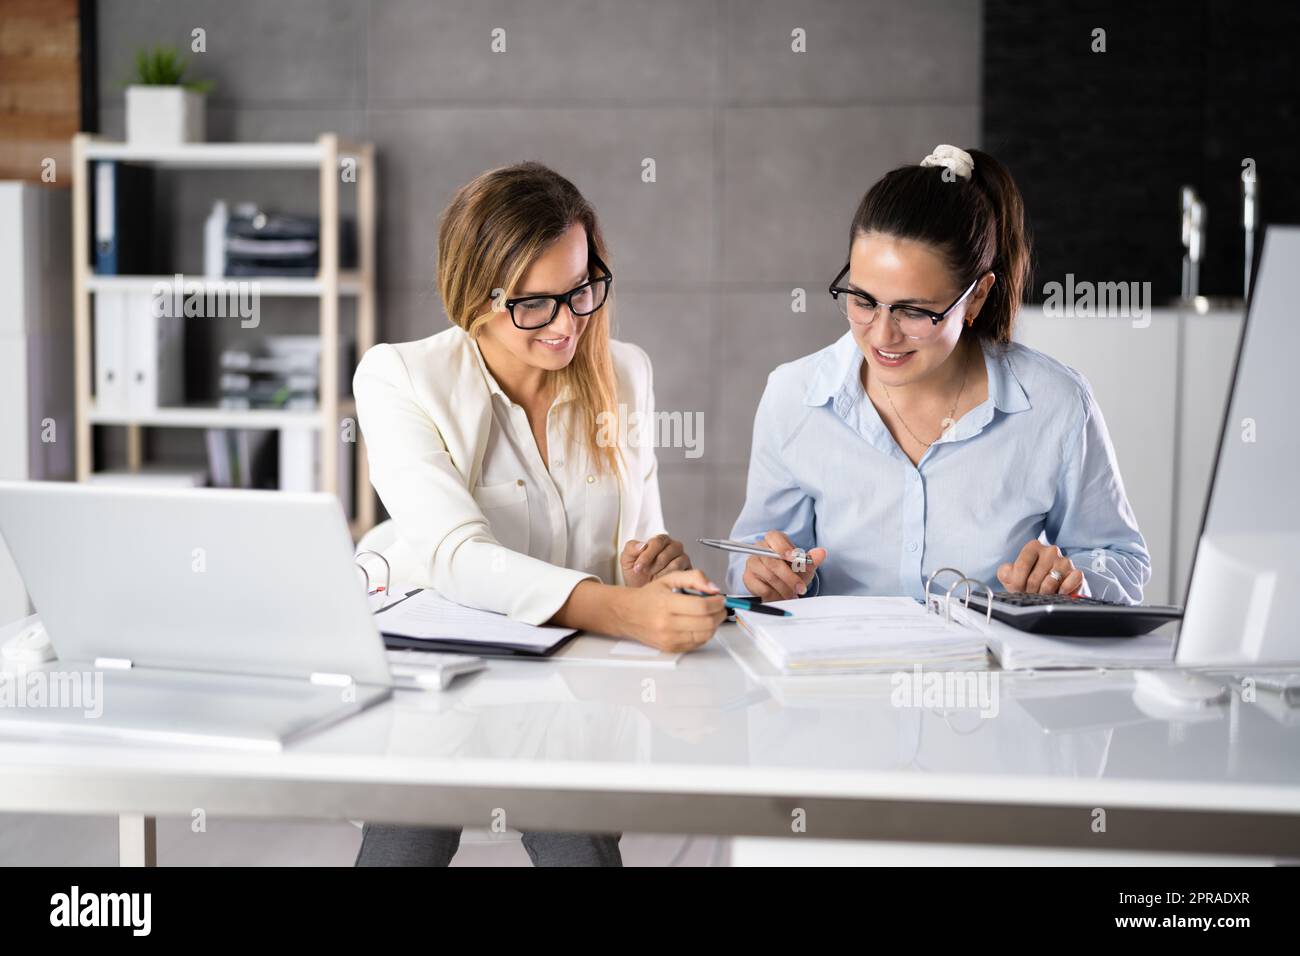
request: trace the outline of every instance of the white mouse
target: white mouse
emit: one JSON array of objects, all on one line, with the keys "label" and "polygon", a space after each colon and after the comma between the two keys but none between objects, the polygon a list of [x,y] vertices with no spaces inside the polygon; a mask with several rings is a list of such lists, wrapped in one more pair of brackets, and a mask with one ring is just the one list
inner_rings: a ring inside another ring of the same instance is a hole
[{"label": "white mouse", "polygon": [[1221,704],[1229,698],[1229,689],[1222,683],[1201,674],[1177,670],[1139,670],[1134,672],[1134,678],[1138,693],[1171,708],[1183,710],[1192,710],[1213,707]]},{"label": "white mouse", "polygon": [[38,621],[21,629],[18,634],[6,641],[0,648],[0,658],[5,662],[33,665],[52,660],[56,657],[53,647],[43,624]]}]

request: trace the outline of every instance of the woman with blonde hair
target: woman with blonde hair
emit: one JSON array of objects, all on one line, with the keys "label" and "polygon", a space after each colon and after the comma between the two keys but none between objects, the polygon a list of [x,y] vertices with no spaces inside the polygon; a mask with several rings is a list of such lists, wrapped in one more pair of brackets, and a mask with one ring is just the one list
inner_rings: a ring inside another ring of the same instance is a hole
[{"label": "woman with blonde hair", "polygon": [[[681,544],[664,533],[653,446],[624,439],[632,430],[619,423],[653,421],[652,368],[643,349],[610,339],[613,277],[595,211],[569,180],[535,162],[485,172],[457,192],[439,224],[437,282],[452,328],[418,341],[378,345],[363,356],[352,383],[373,484],[395,524],[396,542],[386,551],[396,582],[434,589],[450,600],[534,624],[552,623],[637,640],[665,651],[689,650],[707,642],[726,615],[722,598],[674,593],[679,588],[719,592],[691,563]],[[458,846],[459,831],[367,825],[357,864],[446,865]],[[618,836],[532,833],[523,842],[536,864],[619,865]]]}]

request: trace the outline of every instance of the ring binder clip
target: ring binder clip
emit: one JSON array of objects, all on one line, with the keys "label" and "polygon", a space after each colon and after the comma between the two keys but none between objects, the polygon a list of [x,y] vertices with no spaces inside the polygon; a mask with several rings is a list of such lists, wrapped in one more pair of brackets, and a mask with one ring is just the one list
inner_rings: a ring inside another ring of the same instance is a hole
[{"label": "ring binder clip", "polygon": [[991,615],[993,604],[993,595],[991,590],[985,583],[964,576],[959,580],[949,587],[945,601],[946,619],[951,622],[951,598],[953,590],[963,584],[967,585],[963,607],[968,608],[972,584],[984,588],[988,598],[986,605],[986,626],[991,624]]},{"label": "ring binder clip", "polygon": [[[391,564],[383,554],[372,550],[364,550],[354,555],[354,562],[361,571],[365,577],[367,596],[382,592],[386,594],[390,592],[391,582]],[[373,555],[383,562],[386,572],[383,586],[372,590],[370,586],[370,576],[360,558],[368,555]]]},{"label": "ring binder clip", "polygon": [[[953,591],[964,583],[967,587],[962,607],[968,608],[972,585],[983,588],[988,597],[986,609],[986,625],[990,624],[993,604],[993,593],[989,587],[981,581],[968,577],[961,570],[950,567],[943,567],[932,573],[926,580],[926,608],[939,615],[942,602],[942,613],[946,621],[951,623],[951,599]],[[955,575],[959,578],[948,589],[941,602],[939,596],[930,592],[933,581],[945,572]]]},{"label": "ring binder clip", "polygon": [[940,602],[938,596],[931,594],[931,586],[933,581],[941,575],[945,573],[950,573],[956,575],[960,580],[965,578],[964,573],[958,569],[950,567],[944,567],[935,571],[927,577],[925,589],[926,597],[926,604],[927,608],[937,614],[939,614]]}]

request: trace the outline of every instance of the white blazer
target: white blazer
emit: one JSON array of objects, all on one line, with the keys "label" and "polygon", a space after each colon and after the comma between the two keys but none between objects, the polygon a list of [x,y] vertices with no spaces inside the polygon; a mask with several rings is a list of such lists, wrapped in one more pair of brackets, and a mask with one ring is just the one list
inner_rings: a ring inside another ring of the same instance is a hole
[{"label": "white blazer", "polygon": [[[394,522],[397,540],[383,552],[392,565],[393,580],[407,586],[427,587],[460,604],[500,612],[535,625],[546,622],[562,606],[577,583],[597,575],[555,565],[504,546],[497,539],[476,497],[493,422],[491,384],[476,347],[464,330],[455,326],[419,341],[377,345],[365,353],[353,378],[353,391],[373,485]],[[664,530],[653,442],[635,440],[622,446],[625,466],[617,482],[619,501],[612,583],[624,583],[617,551],[629,539],[643,539]],[[654,434],[652,368],[647,353],[634,345],[610,340],[620,413],[636,411],[642,433]]]}]

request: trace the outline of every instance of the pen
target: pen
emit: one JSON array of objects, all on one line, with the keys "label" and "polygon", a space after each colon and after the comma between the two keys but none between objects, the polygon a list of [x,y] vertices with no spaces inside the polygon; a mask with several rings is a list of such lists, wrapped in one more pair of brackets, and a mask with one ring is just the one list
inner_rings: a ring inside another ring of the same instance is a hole
[{"label": "pen", "polygon": [[791,557],[786,558],[762,544],[721,539],[699,538],[698,542],[706,546],[730,552],[748,554],[765,557],[776,557],[787,561],[795,572],[801,574],[808,570],[808,555],[803,549],[795,548]]},{"label": "pen", "polygon": [[[792,612],[763,605],[760,599],[754,598],[724,596],[724,605],[728,608],[735,610],[745,610],[767,615],[787,617],[793,616]],[[678,593],[703,597],[716,596],[708,592],[687,588],[673,588],[674,593]]]}]

